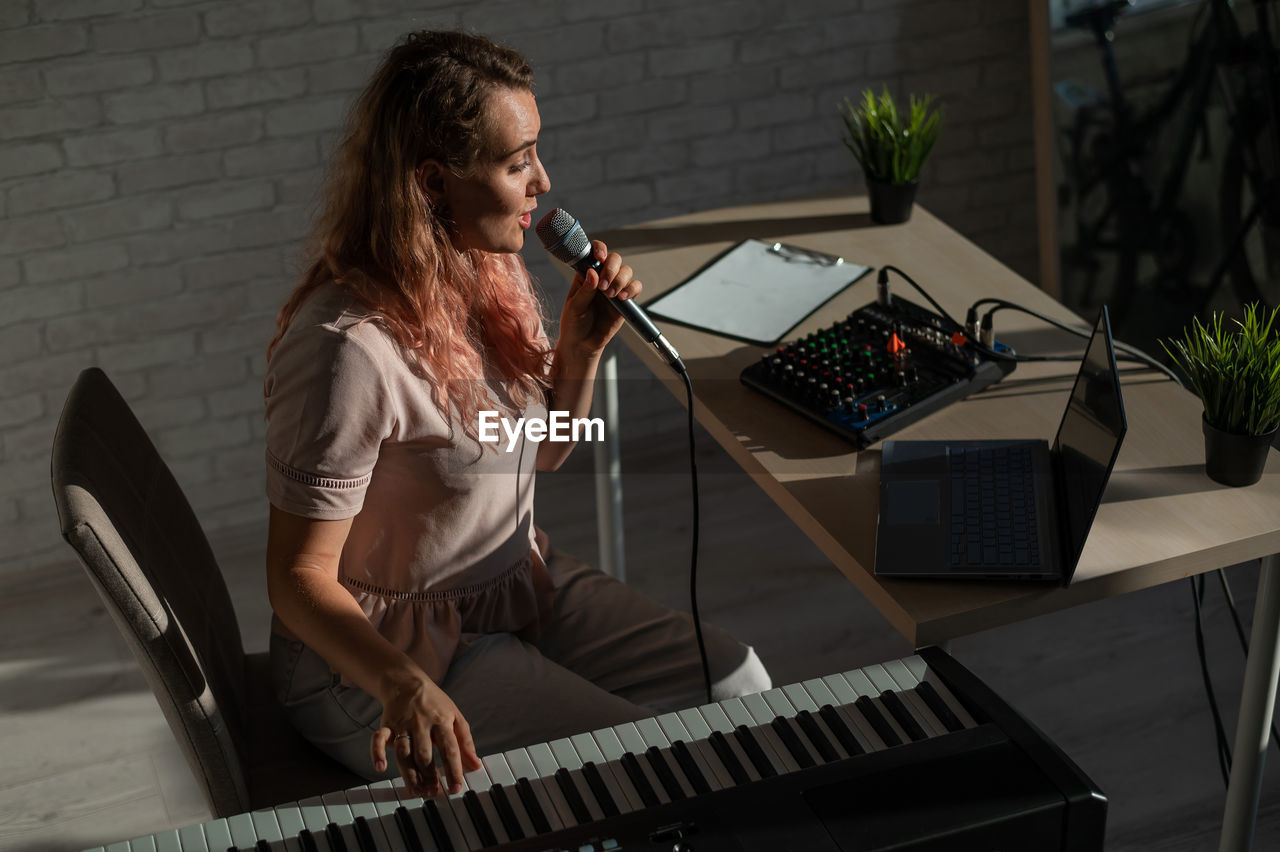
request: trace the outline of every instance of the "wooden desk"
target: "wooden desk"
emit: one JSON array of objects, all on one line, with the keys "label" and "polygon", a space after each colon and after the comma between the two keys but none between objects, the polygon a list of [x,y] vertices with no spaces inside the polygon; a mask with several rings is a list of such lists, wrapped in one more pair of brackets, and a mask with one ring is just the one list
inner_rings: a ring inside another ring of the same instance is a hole
[{"label": "wooden desk", "polygon": [[[1199,400],[1157,373],[1122,364],[1122,384],[1129,431],[1070,588],[1008,583],[883,580],[872,573],[878,500],[879,448],[854,453],[847,443],[740,384],[738,375],[767,350],[668,323],[659,323],[688,366],[696,395],[695,416],[717,441],[908,640],[918,647],[1280,552],[1280,458],[1273,451],[1261,483],[1241,490],[1218,485],[1205,476]],[[837,198],[773,203],[699,213],[595,235],[623,254],[644,284],[646,301],[674,286],[723,249],[746,237],[786,241],[874,267],[892,264],[909,273],[958,319],[977,297],[1003,297],[1062,320],[1091,325],[1077,317],[918,206],[905,225],[878,228],[870,222],[865,198]],[[1024,363],[1007,379],[896,434],[900,438],[1054,437],[1077,366],[1070,363]],[[1264,564],[1245,699],[1260,718],[1241,718],[1235,771],[1260,776],[1248,759],[1259,738],[1252,730],[1275,702],[1277,636],[1274,613],[1263,618],[1264,598],[1280,613],[1280,567],[1270,558]],[[1023,353],[1081,353],[1084,344],[1027,316],[1006,311],[997,315],[996,336]],[[788,339],[825,327],[875,298],[874,275],[867,275],[789,333]],[[1233,771],[1227,823],[1231,831],[1251,827],[1257,795]],[[683,403],[683,384],[652,351],[629,333],[623,338]],[[894,294],[925,304],[903,280],[892,276]],[[1232,815],[1232,798],[1248,800],[1248,826]],[[1241,847],[1224,832],[1224,849]]]}]

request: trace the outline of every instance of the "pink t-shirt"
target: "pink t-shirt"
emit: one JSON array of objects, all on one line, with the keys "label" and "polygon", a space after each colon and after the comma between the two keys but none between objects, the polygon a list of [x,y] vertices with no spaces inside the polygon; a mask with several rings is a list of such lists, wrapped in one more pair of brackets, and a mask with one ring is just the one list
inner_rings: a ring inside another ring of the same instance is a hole
[{"label": "pink t-shirt", "polygon": [[[533,519],[536,443],[521,441],[508,453],[505,436],[498,444],[482,444],[464,434],[456,415],[447,418],[432,399],[431,382],[375,320],[360,322],[369,312],[338,284],[323,285],[305,301],[273,351],[265,381],[267,428],[267,495],[273,506],[310,519],[353,519],[340,559],[339,577],[381,634],[416,661],[435,682],[441,682],[451,660],[477,635],[507,631],[532,639],[549,612],[551,585],[535,535]],[[510,402],[502,383],[489,376],[485,380],[494,401]],[[524,410],[523,417],[547,417],[540,401]]]}]

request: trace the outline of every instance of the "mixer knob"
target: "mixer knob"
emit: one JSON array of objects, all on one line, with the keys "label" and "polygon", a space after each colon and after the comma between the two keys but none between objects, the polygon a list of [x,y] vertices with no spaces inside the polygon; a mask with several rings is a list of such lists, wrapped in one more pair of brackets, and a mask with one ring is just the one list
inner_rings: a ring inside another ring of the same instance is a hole
[{"label": "mixer knob", "polygon": [[899,386],[906,387],[908,383],[908,377],[905,371],[901,370],[897,372],[897,382]]},{"label": "mixer knob", "polygon": [[865,421],[869,418],[868,410],[868,406],[865,404],[857,404],[854,414],[857,420],[861,421]]}]

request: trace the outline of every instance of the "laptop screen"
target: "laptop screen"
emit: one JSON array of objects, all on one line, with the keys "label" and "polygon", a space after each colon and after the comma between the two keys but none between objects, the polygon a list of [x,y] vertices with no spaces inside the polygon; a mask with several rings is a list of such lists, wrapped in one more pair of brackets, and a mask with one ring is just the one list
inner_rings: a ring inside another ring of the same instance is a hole
[{"label": "laptop screen", "polygon": [[1064,515],[1065,540],[1063,550],[1068,580],[1079,558],[1126,430],[1126,423],[1107,310],[1104,305],[1089,342],[1052,450],[1058,464],[1059,506]]}]

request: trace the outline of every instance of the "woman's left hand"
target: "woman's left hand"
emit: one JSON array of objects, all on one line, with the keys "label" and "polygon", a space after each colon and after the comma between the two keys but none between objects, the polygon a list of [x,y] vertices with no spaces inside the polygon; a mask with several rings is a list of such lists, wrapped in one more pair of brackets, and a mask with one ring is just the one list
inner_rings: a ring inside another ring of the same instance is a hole
[{"label": "woman's left hand", "polygon": [[603,242],[592,240],[593,255],[603,263],[599,271],[591,270],[574,278],[563,308],[560,322],[558,347],[570,346],[571,350],[585,357],[598,357],[606,345],[624,323],[622,316],[603,298],[596,298],[596,294],[623,300],[637,297],[642,290],[642,283],[634,277],[633,268],[624,264],[619,253],[609,251]]}]

